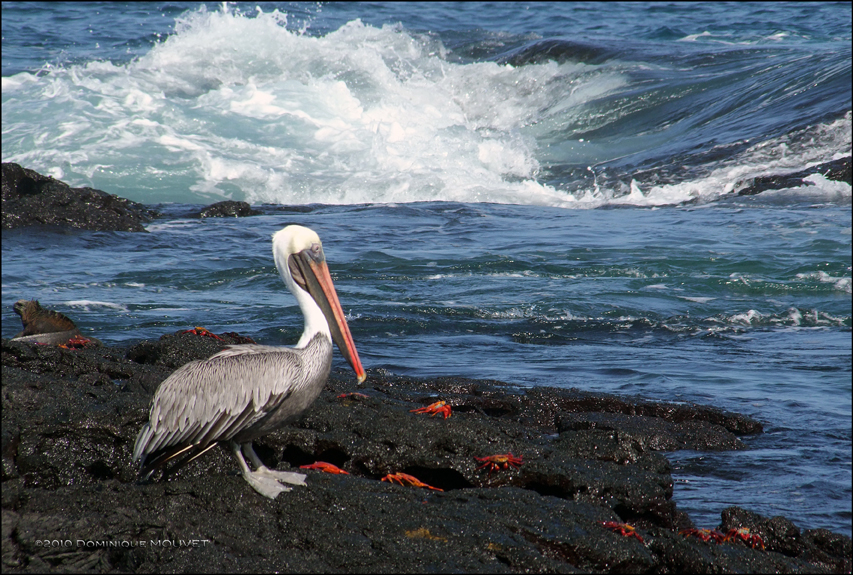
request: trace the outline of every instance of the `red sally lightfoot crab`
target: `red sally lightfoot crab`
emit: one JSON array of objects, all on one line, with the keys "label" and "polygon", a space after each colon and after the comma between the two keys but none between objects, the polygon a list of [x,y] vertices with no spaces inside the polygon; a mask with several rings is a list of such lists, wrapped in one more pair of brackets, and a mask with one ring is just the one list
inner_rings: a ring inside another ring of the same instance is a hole
[{"label": "red sally lightfoot crab", "polygon": [[695,537],[700,539],[705,542],[712,541],[720,545],[725,539],[725,535],[722,533],[715,530],[705,529],[698,529],[692,528],[690,529],[680,530],[679,534],[685,537]]},{"label": "red sally lightfoot crab", "polygon": [[506,454],[500,454],[483,457],[474,457],[475,459],[483,464],[477,467],[478,470],[483,469],[488,467],[490,476],[492,472],[502,469],[509,469],[509,466],[516,468],[523,464],[522,457],[524,456],[513,456],[511,452]]},{"label": "red sally lightfoot crab", "polygon": [[180,334],[192,334],[200,336],[209,337],[219,340],[222,340],[222,338],[203,327],[197,326],[190,330],[181,331]]},{"label": "red sally lightfoot crab", "polygon": [[451,406],[447,405],[445,401],[438,401],[428,406],[412,410],[409,412],[420,413],[427,413],[431,414],[431,417],[439,413],[444,415],[444,420],[451,416]]},{"label": "red sally lightfoot crab", "polygon": [[69,339],[66,343],[58,345],[58,347],[66,349],[79,349],[96,345],[93,341],[80,335],[75,335]]},{"label": "red sally lightfoot crab", "polygon": [[427,488],[431,490],[442,491],[444,490],[442,489],[434,487],[422,482],[411,475],[403,473],[397,473],[393,474],[389,474],[382,478],[381,481],[388,481],[389,483],[398,482],[400,485]]},{"label": "red sally lightfoot crab", "polygon": [[726,534],[715,530],[703,529],[685,529],[678,532],[685,537],[696,537],[706,542],[713,541],[718,544],[734,541],[739,539],[750,545],[753,549],[759,547],[764,551],[765,547],[762,538],[756,534],[751,534],[748,528],[730,529]]},{"label": "red sally lightfoot crab", "polygon": [[300,466],[300,469],[319,470],[327,473],[338,474],[349,474],[349,473],[330,463],[325,462],[321,461],[318,461],[312,464]]},{"label": "red sally lightfoot crab", "polygon": [[733,541],[738,538],[750,545],[753,548],[760,547],[763,551],[765,548],[762,538],[756,534],[751,534],[749,528],[730,529],[726,535],[724,541]]},{"label": "red sally lightfoot crab", "polygon": [[363,393],[353,392],[348,393],[342,393],[335,397],[339,399],[346,399],[350,398],[355,399],[366,399],[369,397]]},{"label": "red sally lightfoot crab", "polygon": [[644,541],[640,535],[636,532],[636,528],[626,523],[621,523],[610,521],[604,521],[606,522],[601,522],[603,526],[616,533],[618,533],[624,537],[634,537],[644,544]]}]

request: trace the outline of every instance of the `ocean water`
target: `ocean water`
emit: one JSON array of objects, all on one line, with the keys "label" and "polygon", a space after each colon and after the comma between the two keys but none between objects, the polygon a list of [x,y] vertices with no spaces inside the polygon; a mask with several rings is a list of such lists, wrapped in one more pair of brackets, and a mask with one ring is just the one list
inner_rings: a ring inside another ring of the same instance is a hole
[{"label": "ocean water", "polygon": [[[851,186],[813,175],[805,186],[740,197],[736,193],[753,177],[786,173],[851,155],[851,4],[618,4],[345,3],[341,4],[2,3],[2,160],[158,207],[165,214],[140,234],[38,229],[2,231],[2,336],[11,337],[21,328],[11,304],[28,297],[65,313],[106,343],[125,344],[197,325],[249,335],[266,344],[293,344],[302,330],[300,312],[274,271],[269,236],[290,222],[318,230],[364,366],[415,376],[453,375],[635,395],[651,400],[697,402],[751,415],[765,423],[765,434],[744,439],[751,449],[734,453],[673,452],[675,499],[700,527],[715,527],[722,509],[735,504],[768,516],[785,515],[800,526],[851,534],[851,326]],[[222,199],[246,200],[265,213],[251,218],[197,220],[188,213]]]}]

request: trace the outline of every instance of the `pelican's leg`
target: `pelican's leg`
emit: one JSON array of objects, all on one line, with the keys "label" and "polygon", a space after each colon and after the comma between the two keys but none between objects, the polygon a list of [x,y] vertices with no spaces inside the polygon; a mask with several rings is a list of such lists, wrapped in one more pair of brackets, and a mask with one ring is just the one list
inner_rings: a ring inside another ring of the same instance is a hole
[{"label": "pelican's leg", "polygon": [[295,485],[306,485],[305,481],[306,475],[299,473],[271,470],[263,464],[254,451],[251,442],[247,442],[242,445],[243,452],[250,460],[256,469],[255,473],[266,477],[270,477],[278,481]]},{"label": "pelican's leg", "polygon": [[268,476],[261,472],[251,472],[240,451],[240,445],[235,442],[231,441],[230,446],[241,468],[243,477],[257,492],[266,497],[271,499],[275,499],[279,493],[290,491],[291,488],[283,486],[273,477]]}]

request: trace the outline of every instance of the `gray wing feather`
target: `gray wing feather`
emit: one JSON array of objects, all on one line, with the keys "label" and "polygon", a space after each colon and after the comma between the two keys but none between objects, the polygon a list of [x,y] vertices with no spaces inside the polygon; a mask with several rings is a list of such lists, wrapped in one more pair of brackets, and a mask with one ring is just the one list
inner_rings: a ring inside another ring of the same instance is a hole
[{"label": "gray wing feather", "polygon": [[217,440],[227,440],[261,419],[295,389],[304,383],[301,349],[256,345],[241,345],[228,348],[207,359],[188,363],[177,370],[159,386],[153,401],[148,422],[139,433],[134,448],[133,460],[137,460],[162,448],[183,444],[199,444],[203,446]]}]

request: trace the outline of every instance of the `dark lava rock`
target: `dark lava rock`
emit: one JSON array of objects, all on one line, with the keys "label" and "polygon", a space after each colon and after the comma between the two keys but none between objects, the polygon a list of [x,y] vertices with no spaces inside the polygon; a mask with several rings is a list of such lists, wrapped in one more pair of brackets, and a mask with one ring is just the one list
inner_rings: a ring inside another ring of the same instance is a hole
[{"label": "dark lava rock", "polygon": [[803,179],[814,174],[820,174],[829,180],[845,182],[853,186],[853,177],[851,177],[851,157],[846,157],[816,166],[791,174],[775,176],[764,176],[741,182],[736,187],[739,196],[752,195],[771,190],[812,185],[814,184]]},{"label": "dark lava rock", "polygon": [[123,231],[144,232],[143,223],[151,220],[156,214],[141,204],[91,188],[72,188],[62,182],[12,163],[2,163],[2,228],[9,229],[33,225],[55,225],[99,231]]},{"label": "dark lava rock", "polygon": [[[194,330],[131,346],[69,350],[2,339],[2,564],[4,572],[83,571],[100,572],[249,572],[272,571],[325,572],[520,572],[814,572],[849,571],[850,538],[821,530],[801,532],[784,518],[767,519],[733,507],[723,512],[723,528],[748,528],[763,538],[765,551],[737,541],[718,545],[677,534],[693,525],[672,500],[671,466],[658,449],[744,449],[738,435],[761,432],[760,424],[746,417],[700,406],[666,404],[604,394],[552,388],[517,389],[500,382],[450,378],[420,380],[369,370],[367,384],[358,388],[349,372],[335,372],[321,395],[300,420],[254,443],[257,454],[272,468],[289,469],[323,460],[345,469],[349,476],[307,471],[307,484],[270,501],[255,493],[240,476],[230,453],[217,448],[163,480],[139,483],[131,454],[136,435],[148,416],[149,403],[157,386],[181,363],[208,356],[240,338],[234,334],[213,335]],[[489,470],[474,458],[509,453],[522,458],[520,466]],[[380,481],[388,473],[407,473],[443,492]],[[411,412],[440,399],[453,406],[450,418]],[[603,522],[631,523],[640,537],[626,537],[609,529]]]},{"label": "dark lava rock", "polygon": [[721,531],[739,528],[748,528],[751,534],[758,534],[763,540],[766,547],[771,547],[788,556],[805,558],[810,562],[837,573],[850,573],[853,559],[853,549],[850,538],[822,529],[806,530],[802,532],[788,519],[778,516],[769,519],[737,507],[730,507],[722,511]]},{"label": "dark lava rock", "polygon": [[197,216],[201,218],[216,217],[243,217],[259,215],[263,212],[252,209],[248,203],[241,201],[223,201],[211,205],[203,209]]}]

